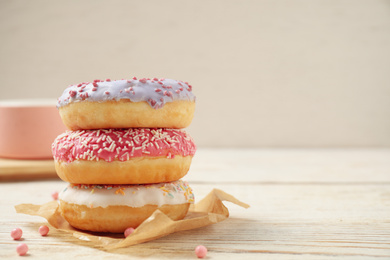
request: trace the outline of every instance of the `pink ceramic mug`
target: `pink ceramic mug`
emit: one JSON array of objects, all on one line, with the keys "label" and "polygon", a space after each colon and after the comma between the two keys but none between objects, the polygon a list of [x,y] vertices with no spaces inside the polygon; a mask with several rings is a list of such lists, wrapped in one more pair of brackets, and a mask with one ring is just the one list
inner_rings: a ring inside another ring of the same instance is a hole
[{"label": "pink ceramic mug", "polygon": [[16,100],[0,101],[0,157],[4,158],[23,159],[48,159],[52,158],[51,145],[54,140],[57,136],[65,131],[65,127],[62,122],[59,114],[56,108],[56,100],[38,99],[36,100]]}]

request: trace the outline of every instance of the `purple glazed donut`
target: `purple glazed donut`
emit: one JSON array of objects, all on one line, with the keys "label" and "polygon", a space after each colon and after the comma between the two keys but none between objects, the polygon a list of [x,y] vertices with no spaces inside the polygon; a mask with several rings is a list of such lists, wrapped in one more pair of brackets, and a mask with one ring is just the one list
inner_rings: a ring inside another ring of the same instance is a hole
[{"label": "purple glazed donut", "polygon": [[92,82],[85,82],[75,85],[71,85],[66,89],[58,100],[57,107],[64,123],[71,130],[89,129],[126,128],[138,128],[142,127],[157,128],[184,128],[190,125],[192,120],[195,108],[195,97],[192,91],[192,86],[186,82],[169,79],[146,78],[138,79],[135,77],[130,80],[95,80]]}]

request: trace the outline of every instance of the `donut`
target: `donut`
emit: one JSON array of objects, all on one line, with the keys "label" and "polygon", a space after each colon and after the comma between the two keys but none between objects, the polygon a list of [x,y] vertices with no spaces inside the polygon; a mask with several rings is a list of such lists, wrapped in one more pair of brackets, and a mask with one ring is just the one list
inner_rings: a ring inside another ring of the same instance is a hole
[{"label": "donut", "polygon": [[59,194],[59,207],[61,214],[68,222],[72,226],[79,229],[91,231],[119,233],[123,232],[130,227],[136,228],[156,210],[158,209],[174,220],[183,219],[187,213],[190,204],[194,202],[194,196],[191,189],[186,182],[180,180],[175,182],[140,185],[98,185],[70,184]]},{"label": "donut", "polygon": [[175,181],[187,174],[196,148],[194,141],[184,130],[178,129],[128,128],[130,129],[108,129],[67,131],[56,138],[51,146],[57,174],[64,181],[77,184],[138,184],[168,182]]},{"label": "donut", "polygon": [[195,97],[192,91],[192,86],[186,82],[169,79],[145,78],[138,79],[135,77],[130,80],[95,80],[92,82],[85,82],[75,85],[71,85],[66,89],[58,100],[57,107],[63,122],[69,130],[92,129],[123,128],[137,128],[141,127],[160,128],[184,128],[189,126],[193,118],[195,107]]}]

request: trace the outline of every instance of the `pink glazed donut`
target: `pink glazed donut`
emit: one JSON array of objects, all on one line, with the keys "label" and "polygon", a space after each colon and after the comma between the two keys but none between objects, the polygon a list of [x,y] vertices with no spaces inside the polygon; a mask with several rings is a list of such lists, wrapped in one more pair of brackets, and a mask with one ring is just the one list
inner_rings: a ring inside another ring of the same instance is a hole
[{"label": "pink glazed donut", "polygon": [[68,131],[58,136],[52,145],[52,151],[58,176],[64,181],[76,184],[138,184],[168,182],[175,181],[187,174],[196,148],[193,140],[184,130],[172,129],[131,128],[129,129],[109,129]]},{"label": "pink glazed donut", "polygon": [[160,128],[184,128],[190,125],[194,114],[195,106],[195,97],[192,91],[192,86],[186,82],[169,79],[145,78],[138,79],[135,77],[130,80],[95,80],[92,82],[86,82],[70,86],[66,89],[58,100],[57,107],[64,123],[70,130],[91,129],[124,128],[137,128],[141,127]]}]

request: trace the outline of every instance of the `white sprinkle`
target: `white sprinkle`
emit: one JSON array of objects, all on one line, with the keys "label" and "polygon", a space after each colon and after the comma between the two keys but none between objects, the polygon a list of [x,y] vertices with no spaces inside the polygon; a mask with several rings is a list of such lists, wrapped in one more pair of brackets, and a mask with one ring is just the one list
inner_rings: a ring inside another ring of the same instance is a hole
[{"label": "white sprinkle", "polygon": [[125,156],[126,156],[128,161],[129,159],[129,153],[127,152],[123,154],[122,157],[122,161]]},{"label": "white sprinkle", "polygon": [[77,131],[72,134],[71,137],[72,135],[72,139],[78,137],[84,133],[86,132],[83,130],[78,132]]},{"label": "white sprinkle", "polygon": [[116,146],[115,142],[112,142],[109,148],[110,152],[113,152]]}]

